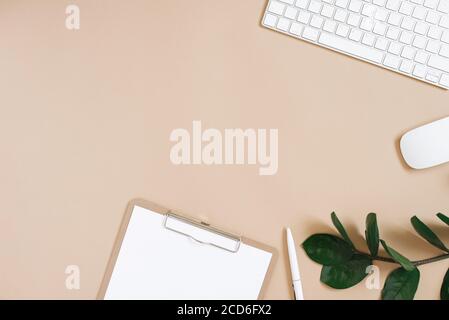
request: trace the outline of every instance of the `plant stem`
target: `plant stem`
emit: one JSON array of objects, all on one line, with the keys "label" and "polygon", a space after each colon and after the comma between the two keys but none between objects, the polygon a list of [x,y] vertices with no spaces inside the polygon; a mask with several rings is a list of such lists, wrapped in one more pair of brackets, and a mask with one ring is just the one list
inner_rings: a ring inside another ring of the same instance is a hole
[{"label": "plant stem", "polygon": [[447,254],[444,254],[430,258],[425,259],[416,261],[413,262],[415,266],[423,265],[426,264],[443,260],[449,258],[449,253],[445,253]]},{"label": "plant stem", "polygon": [[370,255],[370,254],[357,250],[355,250],[355,253],[366,256],[373,260],[381,261],[385,262],[398,264],[397,263],[397,262],[391,258],[387,257],[377,256],[375,257]]},{"label": "plant stem", "polygon": [[[449,259],[449,253],[445,253],[447,254],[442,254],[434,257],[421,260],[413,261],[412,260],[413,265],[418,266],[427,264],[447,259]],[[356,253],[359,254],[367,256],[373,260],[381,261],[390,263],[399,264],[394,260],[392,258],[379,256],[374,257],[367,253],[356,250]]]}]

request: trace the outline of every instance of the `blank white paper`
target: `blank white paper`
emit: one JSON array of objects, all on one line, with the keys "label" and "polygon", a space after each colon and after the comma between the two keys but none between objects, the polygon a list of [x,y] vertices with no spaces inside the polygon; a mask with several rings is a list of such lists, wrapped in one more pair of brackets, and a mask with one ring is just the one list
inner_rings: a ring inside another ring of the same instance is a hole
[{"label": "blank white paper", "polygon": [[271,253],[242,243],[237,253],[233,253],[213,246],[198,243],[185,236],[164,228],[163,223],[166,216],[135,205],[133,210],[104,299],[257,299],[269,266],[272,257]]}]

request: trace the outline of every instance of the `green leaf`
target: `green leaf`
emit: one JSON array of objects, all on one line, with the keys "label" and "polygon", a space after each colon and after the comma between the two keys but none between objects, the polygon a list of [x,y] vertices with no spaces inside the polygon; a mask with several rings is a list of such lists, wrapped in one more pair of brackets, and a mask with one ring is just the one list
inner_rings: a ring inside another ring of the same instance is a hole
[{"label": "green leaf", "polygon": [[366,228],[365,235],[367,244],[369,249],[372,256],[375,257],[378,255],[379,243],[379,232],[377,222],[377,218],[375,213],[369,213],[366,219]]},{"label": "green leaf", "polygon": [[314,261],[320,264],[325,265],[337,265],[343,263],[347,261],[352,257],[353,253],[352,249],[345,241],[338,237],[333,235],[327,234],[315,234],[304,240],[303,247],[308,256]]},{"label": "green leaf", "polygon": [[433,231],[417,217],[413,216],[411,219],[411,222],[414,228],[418,234],[431,244],[440,249],[444,251],[449,252],[449,250]]},{"label": "green leaf", "polygon": [[331,218],[333,223],[335,227],[346,242],[353,248],[355,248],[354,244],[353,243],[349,237],[344,227],[338,218],[335,212],[332,212],[331,214]]},{"label": "green leaf", "polygon": [[387,245],[384,240],[380,240],[381,243],[384,248],[389,255],[406,270],[408,271],[412,271],[416,268],[409,259],[408,259],[392,248],[388,246]]},{"label": "green leaf", "polygon": [[370,258],[364,255],[354,254],[350,260],[338,265],[334,266],[323,266],[321,273],[320,280],[325,284],[333,288],[338,289],[345,289],[353,286],[357,284],[363,280],[367,275],[366,271],[368,266],[372,265],[372,262]]},{"label": "green leaf", "polygon": [[386,279],[384,287],[382,291],[382,300],[413,300],[418,287],[420,276],[420,271],[416,268],[411,271],[408,271],[402,268],[399,268],[392,271]]},{"label": "green leaf", "polygon": [[449,269],[448,269],[443,280],[442,287],[441,286],[440,296],[441,300],[449,300]]},{"label": "green leaf", "polygon": [[448,217],[445,215],[441,213],[438,213],[437,215],[439,219],[443,221],[445,224],[449,225],[449,217]]}]

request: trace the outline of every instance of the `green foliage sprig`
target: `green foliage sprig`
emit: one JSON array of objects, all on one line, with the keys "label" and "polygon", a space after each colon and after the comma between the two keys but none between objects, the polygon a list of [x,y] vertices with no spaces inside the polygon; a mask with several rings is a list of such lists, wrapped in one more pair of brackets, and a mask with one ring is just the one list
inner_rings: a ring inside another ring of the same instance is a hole
[{"label": "green foliage sprig", "polygon": [[[342,289],[351,287],[362,281],[367,275],[367,268],[372,265],[374,260],[398,264],[400,266],[391,272],[386,279],[381,295],[382,300],[412,300],[417,290],[420,278],[419,266],[449,258],[449,249],[439,238],[432,229],[415,216],[411,218],[411,224],[417,233],[430,244],[444,252],[440,255],[422,260],[412,261],[401,254],[380,238],[376,213],[367,214],[365,238],[370,253],[363,252],[357,249],[334,211],[331,215],[332,221],[340,236],[329,234],[315,234],[306,239],[303,244],[303,248],[310,259],[322,265],[320,281],[333,288]],[[441,288],[440,294],[441,300],[449,300],[449,269],[445,274]],[[449,227],[449,217],[439,212],[436,216]],[[383,247],[388,256],[379,256],[379,244]]]}]

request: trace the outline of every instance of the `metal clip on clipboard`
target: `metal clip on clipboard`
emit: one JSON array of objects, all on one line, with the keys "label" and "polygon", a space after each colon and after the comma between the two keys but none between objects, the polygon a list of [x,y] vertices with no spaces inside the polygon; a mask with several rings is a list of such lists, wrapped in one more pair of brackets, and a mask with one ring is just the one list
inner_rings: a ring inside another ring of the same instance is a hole
[{"label": "metal clip on clipboard", "polygon": [[185,236],[198,243],[213,246],[225,250],[232,253],[237,253],[240,247],[242,241],[240,237],[231,234],[212,227],[210,225],[203,222],[192,220],[170,212],[168,212],[165,216],[164,224],[163,225],[166,229]]}]

